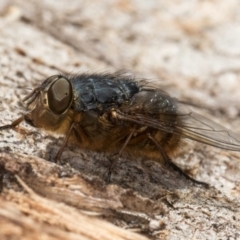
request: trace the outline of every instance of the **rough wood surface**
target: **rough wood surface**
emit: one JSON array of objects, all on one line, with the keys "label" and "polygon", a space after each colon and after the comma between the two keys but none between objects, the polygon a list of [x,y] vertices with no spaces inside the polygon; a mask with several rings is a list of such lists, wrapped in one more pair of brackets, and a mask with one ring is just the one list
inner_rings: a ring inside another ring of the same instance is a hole
[{"label": "rough wood surface", "polygon": [[[47,77],[60,72],[67,73],[110,71],[129,69],[139,75],[153,81],[173,96],[199,106],[196,110],[236,132],[240,132],[240,43],[240,0],[202,1],[127,1],[123,0],[101,1],[65,1],[39,1],[1,0],[0,5],[0,104],[1,114],[0,125],[6,124],[17,118],[24,110],[21,100],[29,91]],[[104,174],[109,166],[109,162],[106,156],[86,151],[70,146],[64,151],[63,160],[69,164],[61,166],[51,162],[62,143],[62,138],[31,127],[22,123],[19,129],[0,132],[0,239],[240,239],[240,154],[226,151],[195,143],[189,143],[174,160],[183,169],[197,179],[211,184],[209,188],[195,184],[181,176],[176,172],[168,172],[158,164],[150,161],[121,159],[112,175],[111,185],[105,182]]]}]

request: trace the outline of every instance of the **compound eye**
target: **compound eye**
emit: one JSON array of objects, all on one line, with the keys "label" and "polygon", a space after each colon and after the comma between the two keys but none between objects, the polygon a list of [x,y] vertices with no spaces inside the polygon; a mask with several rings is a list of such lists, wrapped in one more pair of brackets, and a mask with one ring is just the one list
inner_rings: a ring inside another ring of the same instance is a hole
[{"label": "compound eye", "polygon": [[47,94],[48,98],[48,102],[50,110],[54,113],[59,115],[66,111],[70,106],[71,105],[73,96],[71,83],[66,79],[65,78],[61,78],[52,83],[52,84],[49,88]]}]

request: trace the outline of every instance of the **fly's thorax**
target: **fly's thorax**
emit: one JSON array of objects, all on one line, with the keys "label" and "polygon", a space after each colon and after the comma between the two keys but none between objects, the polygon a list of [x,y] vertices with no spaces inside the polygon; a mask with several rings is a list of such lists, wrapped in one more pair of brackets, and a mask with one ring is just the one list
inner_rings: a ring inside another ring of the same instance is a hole
[{"label": "fly's thorax", "polygon": [[69,115],[69,111],[70,111],[73,100],[73,94],[71,82],[67,79],[63,77],[59,76],[53,76],[48,79],[39,87],[32,92],[25,100],[28,100],[27,104],[29,111],[25,116],[26,121],[32,125],[36,127],[40,127],[51,130],[57,129],[62,123]]},{"label": "fly's thorax", "polygon": [[137,82],[130,79],[125,78],[118,75],[110,74],[82,74],[80,75],[71,77],[71,81],[73,88],[74,100],[73,107],[75,111],[86,111],[95,110],[100,112],[108,110],[114,107],[118,107],[122,104],[130,100],[134,95],[140,91],[141,86]]}]

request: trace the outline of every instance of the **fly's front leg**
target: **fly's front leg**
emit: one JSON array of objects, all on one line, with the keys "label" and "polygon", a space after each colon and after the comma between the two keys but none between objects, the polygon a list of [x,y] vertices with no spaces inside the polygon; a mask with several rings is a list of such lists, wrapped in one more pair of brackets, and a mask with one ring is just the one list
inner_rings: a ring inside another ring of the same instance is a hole
[{"label": "fly's front leg", "polygon": [[10,124],[2,126],[0,126],[0,132],[1,130],[12,129],[17,132],[24,135],[30,135],[30,134],[26,129],[22,128],[19,127],[20,123],[25,120],[26,120],[26,115],[24,115],[15,120]]},{"label": "fly's front leg", "polygon": [[173,163],[164,150],[153,136],[152,136],[149,132],[148,137],[155,145],[158,149],[163,159],[164,165],[169,166],[174,170],[178,172],[182,175],[183,175],[188,179],[198,184],[205,185],[203,186],[208,187],[210,186],[206,183],[199,181],[196,180],[187,175],[184,171],[175,164]]},{"label": "fly's front leg", "polygon": [[79,114],[77,114],[73,117],[73,121],[70,126],[67,132],[62,145],[59,150],[56,156],[55,157],[55,161],[56,163],[60,163],[60,159],[64,150],[64,149],[66,146],[68,142],[70,136],[71,136],[73,129],[76,129],[76,124],[78,124],[81,120],[81,115]]},{"label": "fly's front leg", "polygon": [[74,127],[75,123],[76,122],[73,122],[70,127],[67,133],[63,143],[56,156],[55,157],[55,162],[60,163],[60,159],[65,147],[66,147],[68,141]]},{"label": "fly's front leg", "polygon": [[13,129],[21,123],[25,118],[25,116],[22,116],[20,117],[12,122],[12,123],[7,125],[1,126],[0,127],[0,131],[3,130],[9,129]]}]

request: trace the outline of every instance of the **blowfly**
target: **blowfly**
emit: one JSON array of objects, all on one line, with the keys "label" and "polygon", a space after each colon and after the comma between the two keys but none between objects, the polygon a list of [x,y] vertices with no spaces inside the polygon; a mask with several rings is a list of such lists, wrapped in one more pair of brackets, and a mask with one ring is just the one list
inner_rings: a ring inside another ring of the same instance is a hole
[{"label": "blowfly", "polygon": [[[29,95],[24,98],[27,106],[27,112],[22,116],[8,125],[0,127],[0,130],[16,127],[24,120],[31,125],[37,128],[41,128],[55,132],[65,136],[63,143],[56,156],[56,160],[60,160],[61,155],[67,143],[69,143],[79,146],[80,148],[109,153],[116,159],[123,155],[128,156],[132,158],[141,157],[158,161],[164,164],[173,164],[171,158],[178,149],[183,139],[187,138],[193,140],[216,147],[233,151],[240,151],[240,135],[236,134],[216,123],[190,110],[185,104],[170,96],[165,92],[158,88],[152,87],[144,80],[136,81],[133,77],[127,76],[117,73],[111,74],[84,74],[73,76],[54,75],[48,78],[39,86],[32,91]],[[113,160],[112,166],[117,161]]]}]

